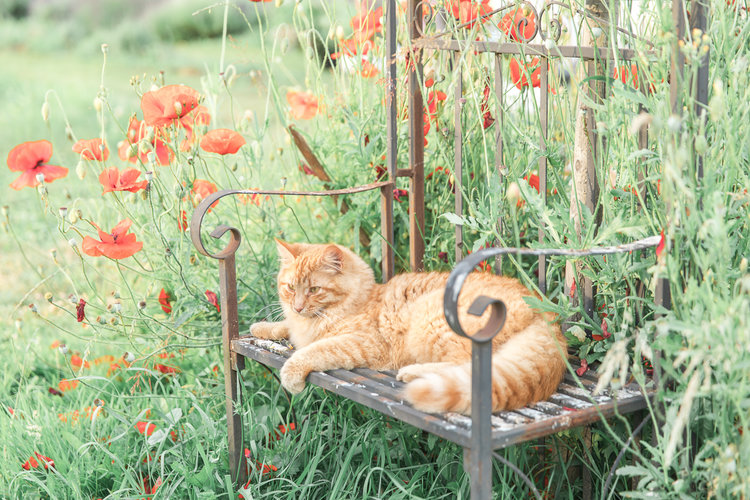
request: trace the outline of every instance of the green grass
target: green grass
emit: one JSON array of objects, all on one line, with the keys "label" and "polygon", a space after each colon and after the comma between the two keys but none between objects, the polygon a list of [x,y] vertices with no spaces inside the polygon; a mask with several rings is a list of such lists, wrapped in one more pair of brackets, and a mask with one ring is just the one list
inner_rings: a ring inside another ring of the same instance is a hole
[{"label": "green grass", "polygon": [[[300,159],[282,129],[289,123],[285,93],[292,88],[310,89],[325,99],[325,112],[311,120],[295,122],[326,165],[336,187],[371,182],[386,145],[379,81],[324,67],[305,43],[307,30],[315,26],[324,40],[331,25],[347,26],[353,7],[346,2],[286,4],[227,41],[222,66],[236,76],[227,90],[219,80],[223,48],[220,38],[168,44],[158,41],[145,18],[129,18],[114,27],[37,20],[0,21],[0,54],[5,70],[0,77],[0,154],[25,140],[48,139],[54,144],[53,162],[70,168],[69,176],[47,186],[47,192],[4,188],[1,205],[9,206],[0,241],[0,342],[5,359],[0,377],[0,496],[14,498],[137,498],[145,496],[144,483],[162,482],[153,498],[237,498],[229,479],[218,313],[203,291],[218,291],[216,263],[197,254],[179,226],[180,211],[193,212],[187,197],[194,179],[212,180],[218,187],[321,188],[320,183],[299,172]],[[602,230],[595,232],[592,217],[584,217],[588,233],[580,245],[617,243],[664,229],[670,241],[664,261],[632,256],[594,260],[586,271],[598,284],[597,309],[608,314],[611,339],[575,345],[592,362],[623,363],[633,377],[643,381],[641,358],[660,348],[669,383],[660,387],[653,415],[662,407],[667,418],[650,421],[638,446],[632,445],[615,479],[613,497],[747,497],[749,466],[748,382],[749,238],[750,137],[747,15],[719,4],[711,12],[710,102],[705,123],[697,118],[687,91],[684,119],[677,128],[668,104],[666,83],[646,97],[616,82],[596,124],[608,141],[596,172],[601,183]],[[253,498],[468,498],[468,479],[462,468],[462,451],[451,444],[316,388],[289,401],[274,378],[255,364],[244,372],[243,432],[254,466],[248,491]],[[502,130],[508,171],[502,182],[494,172],[494,127],[485,131],[473,119],[481,107],[485,58],[464,59],[466,240],[472,250],[497,238],[505,244],[533,245],[539,226],[545,224],[550,245],[578,246],[567,196],[550,193],[548,210],[523,178],[534,172],[540,151],[532,93],[506,95],[509,112]],[[170,166],[133,165],[156,173],[148,196],[102,193],[96,177],[105,165],[86,164],[87,177],[79,181],[66,125],[77,139],[105,134],[114,157],[106,164],[124,167],[114,151],[131,114],[139,111],[139,95],[154,83],[184,83],[202,91],[214,117],[210,126],[240,129],[249,144],[228,160],[194,150],[178,153]],[[242,329],[276,311],[272,238],[334,240],[351,246],[377,266],[380,244],[359,248],[357,228],[373,229],[378,220],[376,197],[360,196],[344,218],[330,201],[284,199],[253,205],[222,203],[209,214],[208,224],[231,223],[244,231],[239,260],[240,321]],[[617,420],[502,451],[554,498],[581,498],[584,472],[592,475],[594,495],[599,496],[610,467],[634,421]],[[436,132],[452,128],[452,78],[437,83],[449,96],[428,136],[426,172],[434,175],[428,182],[427,267],[446,270],[438,252],[452,253],[454,225],[443,214],[453,211],[452,179],[437,168],[452,165],[452,139]],[[551,189],[568,193],[565,165],[571,158],[575,83],[552,98],[548,155]],[[108,229],[127,216],[145,250],[119,262],[81,255],[81,236],[95,235],[87,220]],[[643,12],[665,21],[655,37],[660,56],[644,63],[657,82],[667,74],[669,15],[658,2],[647,2]],[[560,284],[564,262],[551,260],[546,306],[565,316],[577,311]],[[637,279],[651,291],[658,275],[671,278],[673,311],[657,310],[649,293],[643,301],[631,295]],[[642,101],[653,116],[649,152],[640,151],[628,128]],[[496,462],[494,480],[499,498],[519,498],[529,494],[509,471]],[[407,262],[405,202],[396,206],[398,262]],[[502,270],[532,284],[536,264],[508,259]],[[21,464],[36,452],[54,459],[56,471],[24,470]],[[646,197],[641,201],[624,188],[638,181],[638,165],[646,165]],[[504,195],[509,182],[519,183],[527,204],[519,208]],[[105,355],[119,359],[128,351],[136,357],[132,367],[111,371]],[[705,177],[698,182],[692,152],[695,143],[705,151]],[[60,397],[49,392],[63,379],[78,379],[79,386]],[[287,48],[275,29],[282,24],[300,36]],[[172,313],[164,313],[157,300],[162,287],[172,294]],[[433,54],[425,63],[448,75],[448,61]],[[76,322],[74,300],[86,298],[86,322]],[[103,88],[107,99],[103,115],[97,115],[92,101]],[[85,220],[73,224],[57,210],[80,210]],[[138,421],[156,426],[150,437],[136,431]],[[71,366],[73,352],[88,360],[90,368]],[[598,334],[601,317],[579,322]],[[0,185],[8,185],[16,175],[0,168]],[[274,439],[279,426],[293,422],[297,428]],[[87,416],[97,398],[105,402],[93,420]],[[172,12],[181,21],[193,12],[192,5]],[[46,95],[51,110],[48,124],[40,113]],[[623,345],[628,359],[606,358]],[[178,373],[162,374],[156,364],[180,368]],[[68,345],[68,353],[49,347],[55,339]],[[407,165],[407,149],[399,147],[399,166]],[[111,44],[103,72],[102,41]],[[510,222],[498,233],[496,222],[499,216]],[[400,125],[400,144],[405,144],[406,126]],[[264,463],[277,469],[264,474]]]}]

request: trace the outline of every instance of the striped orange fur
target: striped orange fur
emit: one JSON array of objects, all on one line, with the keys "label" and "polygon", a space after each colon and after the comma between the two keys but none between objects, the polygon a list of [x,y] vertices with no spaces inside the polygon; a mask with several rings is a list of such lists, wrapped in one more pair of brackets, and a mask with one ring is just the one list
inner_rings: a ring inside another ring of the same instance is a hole
[{"label": "striped orange fur", "polygon": [[[455,334],[446,323],[443,312],[443,295],[448,273],[434,272],[399,274],[384,284],[377,284],[371,269],[362,259],[345,247],[333,244],[293,244],[276,240],[282,266],[278,275],[279,296],[286,319],[277,323],[261,322],[251,326],[251,335],[267,339],[288,338],[296,350],[281,370],[282,385],[294,394],[301,391],[310,372],[341,368],[367,367],[378,370],[399,369],[398,378],[406,383],[403,396],[416,408],[430,412],[453,411],[469,414],[470,408],[471,341]],[[552,314],[535,311],[524,302],[523,297],[535,295],[515,279],[484,273],[472,273],[466,280],[459,302],[459,317],[467,333],[475,332],[487,321],[489,312],[481,317],[470,316],[465,311],[477,296],[486,295],[503,300],[507,308],[506,324],[493,341],[492,388],[493,410],[513,409],[547,398],[555,391],[565,372],[566,341]]]}]

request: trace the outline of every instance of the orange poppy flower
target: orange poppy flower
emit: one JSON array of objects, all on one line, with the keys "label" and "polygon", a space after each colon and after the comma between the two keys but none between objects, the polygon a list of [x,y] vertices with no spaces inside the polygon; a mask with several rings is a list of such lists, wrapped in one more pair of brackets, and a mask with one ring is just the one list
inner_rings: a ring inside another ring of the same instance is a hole
[{"label": "orange poppy flower", "polygon": [[350,38],[340,41],[340,51],[331,53],[330,57],[334,60],[344,55],[349,56],[354,56],[359,53],[361,56],[365,56],[374,45],[372,41],[367,38],[363,38],[359,36],[353,36]]},{"label": "orange poppy flower", "polygon": [[153,368],[164,374],[171,374],[180,372],[179,368],[174,367],[162,364],[155,364]]},{"label": "orange poppy flower", "polygon": [[637,64],[633,63],[629,66],[615,66],[613,70],[613,77],[615,80],[620,79],[623,84],[628,84],[629,79],[637,90],[639,86],[638,79]]},{"label": "orange poppy flower", "polygon": [[515,57],[511,57],[509,65],[511,80],[519,90],[529,86],[527,74],[531,74],[531,83],[532,87],[536,88],[540,87],[540,80],[541,70],[540,59],[535,56],[529,64],[523,62],[523,69]]},{"label": "orange poppy flower", "polygon": [[200,96],[198,92],[190,87],[183,85],[168,85],[157,90],[146,92],[141,99],[141,107],[146,124],[150,126],[159,127],[169,126],[198,107]]},{"label": "orange poppy flower", "polygon": [[46,164],[52,156],[52,144],[46,140],[25,142],[14,147],[9,153],[7,159],[7,165],[11,171],[24,172],[9,186],[18,191],[24,187],[34,187],[38,186],[40,182],[36,178],[38,174],[44,174],[44,182],[48,183],[67,175],[68,169],[64,167]]},{"label": "orange poppy flower", "polygon": [[109,150],[103,142],[101,138],[95,138],[93,139],[82,139],[75,143],[72,148],[73,152],[80,154],[84,159],[89,160],[106,161],[109,156]]},{"label": "orange poppy flower", "polygon": [[144,180],[139,182],[136,179],[140,176],[141,172],[137,169],[131,168],[125,170],[121,173],[117,168],[113,166],[103,171],[99,176],[99,180],[103,187],[103,194],[116,191],[122,191],[135,192],[144,189],[148,186],[148,181]]},{"label": "orange poppy flower", "polygon": [[[139,144],[141,140],[145,139],[149,136],[148,127],[145,121],[140,121],[133,117],[129,123],[126,140],[120,142],[118,146],[118,156],[124,161],[128,161],[135,163],[138,158],[145,163],[147,162],[147,152],[141,152],[140,149],[135,153],[132,152],[132,147]],[[162,131],[156,130],[150,142],[156,157],[156,161],[161,165],[167,165],[171,162],[172,155],[171,151],[162,139]]]},{"label": "orange poppy flower", "polygon": [[58,387],[62,392],[66,392],[68,391],[76,388],[79,382],[80,381],[76,380],[63,379],[58,383]]},{"label": "orange poppy flower", "polygon": [[372,78],[377,76],[380,72],[377,67],[368,61],[362,58],[361,64],[360,75],[365,78]]},{"label": "orange poppy flower", "polygon": [[379,7],[375,9],[353,17],[350,21],[350,25],[355,32],[368,32],[381,33],[383,30],[383,26],[381,20],[383,16],[383,8]]},{"label": "orange poppy flower", "polygon": [[317,114],[319,106],[318,103],[318,99],[310,92],[301,92],[289,91],[286,95],[287,101],[291,107],[291,116],[295,119],[311,119]]},{"label": "orange poppy flower", "polygon": [[186,142],[183,146],[183,150],[185,145],[190,145],[195,138],[194,128],[198,126],[208,126],[211,122],[211,118],[210,114],[205,106],[200,105],[192,111],[181,118],[179,122],[180,126],[186,131]]},{"label": "orange poppy flower", "polygon": [[209,131],[200,141],[200,147],[205,151],[221,155],[232,154],[236,153],[246,142],[244,138],[237,132],[226,128],[222,128]]},{"label": "orange poppy flower", "polygon": [[525,14],[521,8],[518,8],[506,14],[501,20],[498,26],[501,30],[513,40],[519,42],[525,42],[530,40],[536,29],[536,23],[532,14]]},{"label": "orange poppy flower", "polygon": [[[191,191],[189,195],[191,203],[196,207],[200,202],[211,194],[217,191],[217,186],[208,180],[196,179],[193,183]],[[215,207],[218,203],[218,201],[211,205],[211,207]],[[187,197],[183,199],[187,201]]]},{"label": "orange poppy flower", "polygon": [[[489,0],[483,0],[479,3],[469,0],[449,0],[446,6],[453,16],[456,19],[462,24],[468,23],[467,28],[473,27],[476,19],[487,14],[492,11],[492,9],[489,4]],[[488,18],[482,18],[480,22],[486,22]]]},{"label": "orange poppy flower", "polygon": [[89,362],[82,359],[79,355],[75,354],[74,353],[71,357],[71,365],[76,368],[80,368],[82,366],[85,368],[90,368],[90,364]]},{"label": "orange poppy flower", "polygon": [[104,256],[114,259],[121,259],[129,257],[141,250],[143,246],[143,242],[136,241],[136,235],[128,232],[132,222],[130,219],[124,219],[113,228],[111,233],[107,233],[103,231],[95,224],[101,242],[89,236],[84,237],[82,244],[82,248],[83,252],[90,256]]},{"label": "orange poppy flower", "polygon": [[444,92],[437,90],[439,91],[429,91],[427,100],[428,106],[428,111],[434,120],[436,116],[438,103],[446,100],[447,96]]}]

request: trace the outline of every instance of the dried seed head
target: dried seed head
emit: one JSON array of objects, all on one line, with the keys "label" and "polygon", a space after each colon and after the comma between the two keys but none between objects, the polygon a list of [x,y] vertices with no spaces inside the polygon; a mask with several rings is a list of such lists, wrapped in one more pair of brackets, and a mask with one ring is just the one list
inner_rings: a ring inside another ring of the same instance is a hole
[{"label": "dried seed head", "polygon": [[100,398],[96,398],[93,402],[94,406],[95,406],[100,408],[105,406],[105,402],[101,399]]},{"label": "dried seed head", "polygon": [[139,310],[143,310],[146,308],[147,304],[145,300],[142,300],[138,302],[137,306]]}]

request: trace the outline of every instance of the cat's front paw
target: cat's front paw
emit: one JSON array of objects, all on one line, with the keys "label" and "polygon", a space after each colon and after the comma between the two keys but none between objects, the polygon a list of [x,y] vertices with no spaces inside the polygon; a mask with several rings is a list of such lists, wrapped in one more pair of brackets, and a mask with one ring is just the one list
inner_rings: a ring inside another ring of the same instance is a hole
[{"label": "cat's front paw", "polygon": [[286,390],[293,394],[299,394],[305,387],[305,379],[309,372],[299,363],[295,361],[294,357],[287,360],[280,370],[280,379],[283,386]]},{"label": "cat's front paw", "polygon": [[267,322],[259,322],[253,324],[250,328],[250,334],[256,338],[265,339],[273,339],[277,338],[275,330],[275,323]]}]

